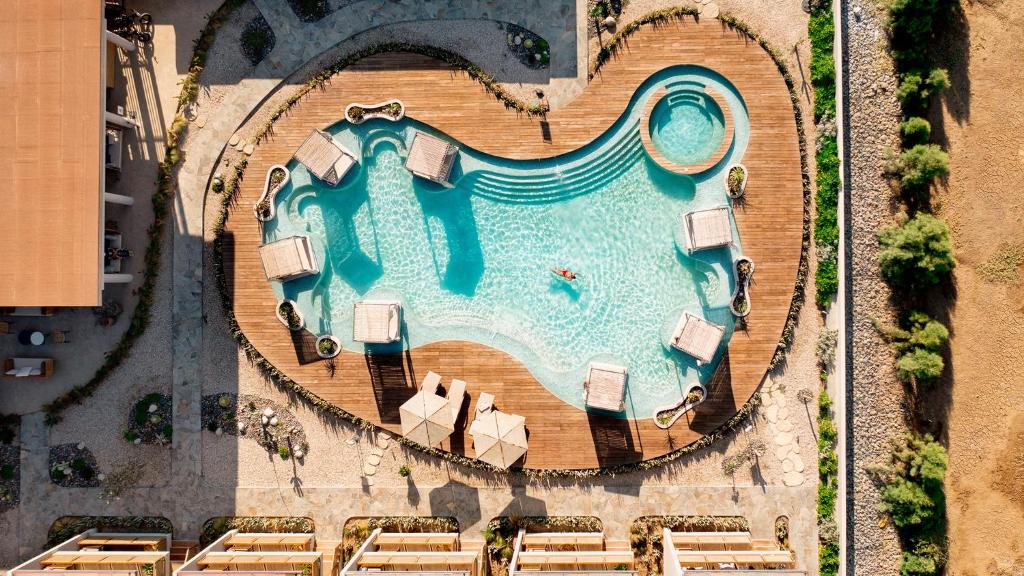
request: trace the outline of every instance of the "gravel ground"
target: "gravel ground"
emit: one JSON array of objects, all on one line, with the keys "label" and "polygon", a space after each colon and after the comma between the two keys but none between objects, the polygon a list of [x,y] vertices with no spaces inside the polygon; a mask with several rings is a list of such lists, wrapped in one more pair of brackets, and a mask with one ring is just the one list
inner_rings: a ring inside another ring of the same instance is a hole
[{"label": "gravel ground", "polygon": [[18,505],[20,498],[20,447],[15,444],[1,444],[0,449],[0,470],[9,471],[11,475],[9,479],[0,474],[0,515]]},{"label": "gravel ground", "polygon": [[272,454],[279,454],[282,447],[286,449],[288,454],[300,459],[309,453],[309,446],[303,429],[291,411],[280,404],[255,395],[237,395],[226,392],[204,396],[202,402],[202,421],[204,429],[218,436],[227,435],[244,438],[255,442]]},{"label": "gravel ground", "polygon": [[[853,384],[849,400],[853,409],[852,456],[848,461],[853,477],[850,493],[853,509],[847,520],[852,542],[849,567],[859,573],[881,576],[898,574],[901,555],[897,533],[891,524],[879,525],[879,492],[864,468],[867,464],[884,462],[889,453],[889,440],[905,430],[904,390],[895,373],[894,354],[873,328],[872,318],[894,325],[896,320],[890,290],[880,277],[877,261],[878,244],[875,234],[877,230],[891,223],[894,217],[895,196],[880,172],[887,152],[898,145],[899,106],[894,96],[895,82],[884,26],[885,11],[882,6],[859,1],[845,4],[843,14],[848,56],[847,68],[849,108],[846,112],[848,141],[855,144],[848,150],[850,177],[849,181],[851,204],[849,235],[851,246],[853,297],[851,307],[852,326],[846,329],[852,340]],[[861,8],[860,18],[853,14],[853,7]]]},{"label": "gravel ground", "polygon": [[49,452],[49,465],[51,482],[63,487],[95,487],[99,485],[101,472],[91,451],[82,444],[68,444],[52,445]]}]

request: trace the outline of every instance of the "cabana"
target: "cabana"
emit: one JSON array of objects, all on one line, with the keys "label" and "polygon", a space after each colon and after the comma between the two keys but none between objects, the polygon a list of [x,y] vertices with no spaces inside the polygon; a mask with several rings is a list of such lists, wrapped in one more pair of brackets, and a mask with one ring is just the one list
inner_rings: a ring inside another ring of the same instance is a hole
[{"label": "cabana", "polygon": [[354,307],[353,324],[353,340],[366,343],[389,343],[399,341],[401,333],[401,305],[395,301],[365,300],[356,303]]},{"label": "cabana", "polygon": [[354,553],[338,576],[351,576],[362,573],[371,573],[389,575],[398,575],[402,574],[417,575],[428,573],[440,576],[481,576],[486,573],[483,541],[463,542],[458,533],[385,533],[379,528],[374,530]]},{"label": "cabana", "polygon": [[663,573],[667,576],[680,576],[691,573],[702,573],[710,571],[756,575],[803,574],[794,570],[795,562],[792,551],[782,549],[771,539],[760,540],[752,539],[749,532],[674,532],[664,527],[663,532]]},{"label": "cabana", "polygon": [[106,533],[90,529],[67,540],[10,570],[7,574],[11,576],[55,576],[60,573],[87,576],[101,573],[105,576],[171,576],[170,547],[171,534],[129,533]]},{"label": "cabana", "polygon": [[[173,576],[211,576],[229,573],[259,573],[264,576],[332,576],[333,569],[326,565],[324,553],[318,550],[313,534],[297,533],[241,533],[236,530],[230,530],[175,571]],[[336,558],[340,551],[328,549],[330,559]]]},{"label": "cabana", "polygon": [[721,207],[706,210],[691,212],[684,215],[683,220],[686,233],[686,240],[691,251],[696,251],[733,244],[734,240],[728,207]]},{"label": "cabana", "polygon": [[671,342],[671,346],[697,359],[699,365],[711,362],[725,334],[725,327],[707,321],[685,311],[680,318],[674,331]]},{"label": "cabana", "polygon": [[270,280],[287,281],[318,273],[319,269],[311,243],[307,236],[292,236],[267,244],[261,245],[258,249],[266,276]]},{"label": "cabana", "polygon": [[588,374],[584,382],[584,400],[587,407],[614,412],[620,412],[624,410],[624,399],[627,376],[627,368],[620,366],[596,362],[591,362],[588,368]]},{"label": "cabana", "polygon": [[510,562],[509,576],[527,576],[533,574],[551,573],[587,575],[612,571],[616,574],[624,574],[635,573],[635,559],[629,543],[625,541],[606,541],[603,534],[599,532],[580,532],[527,533],[525,529],[520,529],[514,544],[513,556]]},{"label": "cabana", "polygon": [[448,181],[454,161],[459,151],[457,147],[446,141],[422,132],[418,131],[414,134],[405,165],[406,169],[418,176],[448,187],[452,186]]},{"label": "cabana", "polygon": [[332,185],[337,185],[344,176],[356,163],[355,155],[339,143],[329,134],[321,130],[313,130],[307,138],[294,153],[293,158],[305,166],[317,178]]}]

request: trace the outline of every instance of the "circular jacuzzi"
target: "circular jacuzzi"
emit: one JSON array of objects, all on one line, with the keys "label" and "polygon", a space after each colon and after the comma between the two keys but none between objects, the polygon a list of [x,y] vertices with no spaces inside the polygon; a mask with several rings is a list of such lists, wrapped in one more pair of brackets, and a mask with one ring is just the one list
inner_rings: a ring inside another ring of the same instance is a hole
[{"label": "circular jacuzzi", "polygon": [[673,90],[659,100],[651,110],[648,124],[651,139],[655,147],[667,160],[680,165],[692,165],[701,163],[710,158],[719,148],[725,136],[725,116],[722,109],[711,95],[696,87]]}]

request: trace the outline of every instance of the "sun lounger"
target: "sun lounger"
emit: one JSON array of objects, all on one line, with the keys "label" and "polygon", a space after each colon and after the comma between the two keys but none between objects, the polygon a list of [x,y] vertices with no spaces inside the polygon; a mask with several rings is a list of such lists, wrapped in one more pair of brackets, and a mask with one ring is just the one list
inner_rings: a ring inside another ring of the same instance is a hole
[{"label": "sun lounger", "polygon": [[466,382],[458,379],[453,379],[448,391],[447,396],[451,409],[453,422],[457,421],[463,405],[465,403],[466,389]]},{"label": "sun lounger", "polygon": [[399,302],[366,300],[355,304],[353,319],[353,339],[358,342],[371,343],[391,343],[399,340],[401,331],[401,308]]},{"label": "sun lounger", "polygon": [[589,364],[588,374],[584,382],[584,394],[586,406],[606,411],[617,412],[624,410],[624,399],[627,376],[627,371],[625,367],[597,362],[593,362]]},{"label": "sun lounger", "polygon": [[698,365],[711,362],[725,333],[725,327],[707,321],[685,311],[681,316],[673,334],[671,345],[675,348],[696,358]]},{"label": "sun lounger", "polygon": [[51,377],[53,370],[53,360],[49,358],[8,358],[3,365],[3,378],[30,379],[45,379]]},{"label": "sun lounger", "polygon": [[429,371],[420,385],[420,389],[428,391],[432,393],[436,391],[441,382],[441,376],[433,371]]}]

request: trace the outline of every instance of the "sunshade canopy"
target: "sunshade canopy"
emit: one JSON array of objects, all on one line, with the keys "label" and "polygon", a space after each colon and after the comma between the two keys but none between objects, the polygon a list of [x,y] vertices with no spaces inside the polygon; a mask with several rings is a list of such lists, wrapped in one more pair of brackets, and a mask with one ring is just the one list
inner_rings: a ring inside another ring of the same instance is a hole
[{"label": "sunshade canopy", "polygon": [[692,212],[685,215],[686,224],[691,250],[698,250],[727,245],[734,242],[728,207],[713,208],[712,209]]},{"label": "sunshade canopy", "polygon": [[495,410],[480,416],[475,422],[471,430],[474,440],[474,446],[476,453],[476,458],[502,469],[508,468],[526,453],[528,448],[524,417],[510,414]]},{"label": "sunshade canopy", "polygon": [[409,439],[425,446],[436,446],[453,433],[454,429],[454,424],[450,407],[448,400],[430,391],[422,389],[400,407],[400,415],[402,434]]}]

